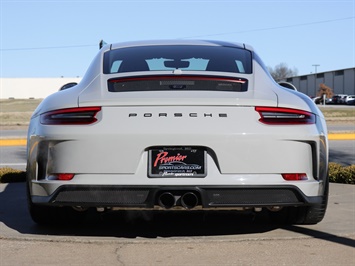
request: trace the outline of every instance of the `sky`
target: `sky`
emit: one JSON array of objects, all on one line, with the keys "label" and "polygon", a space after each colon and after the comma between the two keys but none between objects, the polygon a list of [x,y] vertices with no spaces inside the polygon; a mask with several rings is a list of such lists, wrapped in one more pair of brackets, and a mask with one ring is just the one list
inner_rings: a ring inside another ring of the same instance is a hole
[{"label": "sky", "polygon": [[94,57],[99,52],[98,44],[101,39],[108,43],[112,43],[139,40],[164,39],[194,39],[227,41],[250,44],[268,67],[274,67],[282,62],[301,75],[324,72],[355,67],[355,0],[216,0],[92,0],[0,0],[0,77],[7,78],[76,77],[82,77]]}]

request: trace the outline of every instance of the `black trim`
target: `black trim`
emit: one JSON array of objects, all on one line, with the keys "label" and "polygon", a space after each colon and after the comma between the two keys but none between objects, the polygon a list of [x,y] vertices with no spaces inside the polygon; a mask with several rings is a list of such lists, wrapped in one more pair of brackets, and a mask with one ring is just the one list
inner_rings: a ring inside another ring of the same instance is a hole
[{"label": "black trim", "polygon": [[177,75],[166,74],[162,75],[145,75],[129,77],[118,77],[112,78],[107,81],[108,91],[113,93],[122,92],[151,91],[214,91],[237,92],[244,92],[248,90],[248,79],[239,77],[233,77],[218,75],[204,75],[206,74],[199,75],[186,73],[186,74],[177,76]]},{"label": "black trim", "polygon": [[179,197],[188,192],[193,192],[198,198],[198,204],[204,208],[233,207],[256,207],[279,206],[297,206],[319,204],[322,200],[322,196],[314,197],[308,197],[301,192],[297,187],[291,186],[237,186],[233,187],[229,186],[120,186],[64,185],[59,188],[51,195],[47,197],[36,196],[32,196],[33,203],[38,204],[58,206],[108,207],[123,207],[146,208],[152,208],[158,204],[158,199],[161,194],[168,191],[177,197]]}]

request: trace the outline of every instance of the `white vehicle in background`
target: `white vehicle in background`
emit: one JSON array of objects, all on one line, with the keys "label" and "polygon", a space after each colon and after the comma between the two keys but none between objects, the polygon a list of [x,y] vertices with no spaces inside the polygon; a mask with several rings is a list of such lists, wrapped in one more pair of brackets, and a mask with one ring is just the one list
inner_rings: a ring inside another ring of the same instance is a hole
[{"label": "white vehicle in background", "polygon": [[44,99],[35,111],[31,119],[28,131],[27,164],[27,185],[29,209],[33,220],[40,224],[50,224],[80,220],[90,208],[98,211],[143,210],[191,210],[210,211],[217,210],[256,211],[263,210],[276,218],[283,218],[286,223],[315,224],[322,220],[326,211],[328,195],[328,144],[325,120],[321,112],[309,97],[296,91],[282,88],[270,76],[260,58],[249,45],[216,41],[173,40],[118,43],[102,46],[80,83],[69,89],[59,91]]},{"label": "white vehicle in background", "polygon": [[355,101],[355,95],[348,95],[345,99],[345,103],[349,105],[353,105]]}]

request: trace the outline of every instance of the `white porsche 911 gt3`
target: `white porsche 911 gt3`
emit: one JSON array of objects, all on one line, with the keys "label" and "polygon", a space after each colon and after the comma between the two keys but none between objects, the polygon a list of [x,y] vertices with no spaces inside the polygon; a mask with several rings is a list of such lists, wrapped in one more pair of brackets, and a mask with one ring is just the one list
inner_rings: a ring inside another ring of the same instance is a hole
[{"label": "white porsche 911 gt3", "polygon": [[148,210],[264,210],[275,216],[284,218],[287,223],[313,224],[320,222],[325,214],[328,196],[328,145],[326,124],[322,114],[310,98],[299,92],[279,86],[272,78],[257,54],[249,45],[214,41],[171,40],[121,43],[102,46],[79,85],[57,92],[44,99],[35,111],[31,119],[28,132],[27,167],[27,185],[29,210],[34,221],[40,224],[53,223],[62,219],[83,217],[88,209],[103,211],[135,209]]}]

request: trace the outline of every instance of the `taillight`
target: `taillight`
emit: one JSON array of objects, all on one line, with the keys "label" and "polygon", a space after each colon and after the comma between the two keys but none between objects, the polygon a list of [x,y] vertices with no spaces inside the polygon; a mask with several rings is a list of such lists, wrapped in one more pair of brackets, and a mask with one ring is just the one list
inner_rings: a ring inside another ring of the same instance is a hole
[{"label": "taillight", "polygon": [[288,125],[309,124],[315,124],[316,120],[316,116],[313,113],[301,110],[288,108],[270,107],[255,107],[255,110],[261,115],[259,121],[265,124],[282,125]]},{"label": "taillight", "polygon": [[284,180],[289,181],[295,181],[308,180],[308,178],[306,174],[304,173],[284,173],[286,174],[282,174],[282,178],[283,176]]},{"label": "taillight", "polygon": [[80,125],[91,124],[97,121],[96,115],[101,109],[101,107],[81,107],[77,108],[71,108],[63,109],[52,111],[42,114],[40,118],[41,124],[48,125]]}]

